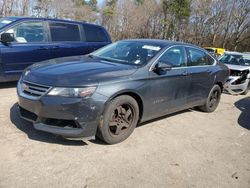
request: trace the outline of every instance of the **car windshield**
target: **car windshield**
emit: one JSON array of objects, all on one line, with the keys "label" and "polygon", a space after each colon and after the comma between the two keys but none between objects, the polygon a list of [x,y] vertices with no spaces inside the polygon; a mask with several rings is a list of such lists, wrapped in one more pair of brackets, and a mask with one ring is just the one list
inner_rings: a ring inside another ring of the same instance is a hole
[{"label": "car windshield", "polygon": [[14,20],[15,22],[15,19],[9,18],[1,18],[0,21],[0,28],[1,28],[13,22]]},{"label": "car windshield", "polygon": [[119,63],[122,63],[136,65],[143,65],[145,64],[157,54],[162,48],[162,46],[153,44],[148,42],[128,41],[121,41],[109,45],[105,47],[90,54],[89,56],[94,57],[96,57],[104,60],[111,61]]},{"label": "car windshield", "polygon": [[237,65],[246,66],[250,66],[250,55],[233,54],[232,54],[225,54],[218,60],[221,62],[226,64]]}]

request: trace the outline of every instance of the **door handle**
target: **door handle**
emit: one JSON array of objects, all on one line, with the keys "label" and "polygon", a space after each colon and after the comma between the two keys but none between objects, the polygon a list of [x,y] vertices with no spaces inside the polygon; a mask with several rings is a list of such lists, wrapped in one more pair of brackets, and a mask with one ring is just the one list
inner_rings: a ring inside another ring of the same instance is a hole
[{"label": "door handle", "polygon": [[47,47],[40,47],[36,50],[49,50],[49,48]]}]

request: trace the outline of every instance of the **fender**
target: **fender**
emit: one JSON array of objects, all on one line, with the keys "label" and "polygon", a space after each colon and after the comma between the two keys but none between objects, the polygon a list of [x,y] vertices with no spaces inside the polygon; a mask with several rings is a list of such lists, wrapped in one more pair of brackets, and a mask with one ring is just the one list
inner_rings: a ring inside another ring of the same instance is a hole
[{"label": "fender", "polygon": [[139,122],[143,116],[144,102],[143,104],[144,99],[141,94],[140,95],[137,91],[130,89],[124,89],[122,90],[121,90],[117,92],[110,96],[108,100],[104,103],[104,108],[102,109],[102,113],[101,113],[102,115],[104,111],[110,101],[116,97],[122,95],[129,95],[134,98],[137,102],[139,106],[140,112],[140,117]]}]

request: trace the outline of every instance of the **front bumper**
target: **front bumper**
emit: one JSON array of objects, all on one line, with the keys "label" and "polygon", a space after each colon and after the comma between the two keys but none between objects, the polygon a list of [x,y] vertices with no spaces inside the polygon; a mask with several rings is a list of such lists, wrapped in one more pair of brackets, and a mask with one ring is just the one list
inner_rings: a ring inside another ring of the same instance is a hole
[{"label": "front bumper", "polygon": [[76,138],[91,137],[95,136],[97,128],[103,109],[104,105],[108,98],[98,93],[94,93],[91,97],[86,99],[80,98],[74,98],[55,96],[50,96],[44,95],[40,97],[36,98],[27,94],[22,91],[20,80],[17,87],[19,109],[20,111],[20,115],[22,118],[32,122],[35,129],[51,133],[62,136],[66,138]]},{"label": "front bumper", "polygon": [[224,85],[224,90],[229,93],[233,95],[236,95],[241,94],[245,92],[249,86],[249,78],[248,78],[242,82],[238,84],[234,84],[240,79],[240,76],[230,76],[229,78]]}]

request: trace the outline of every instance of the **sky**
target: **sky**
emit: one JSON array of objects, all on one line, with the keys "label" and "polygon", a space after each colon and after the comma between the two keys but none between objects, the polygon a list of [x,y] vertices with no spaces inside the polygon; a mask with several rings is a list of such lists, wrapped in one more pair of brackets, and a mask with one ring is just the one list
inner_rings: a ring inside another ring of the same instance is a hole
[{"label": "sky", "polygon": [[97,0],[98,4],[98,6],[101,6],[104,0]]}]

